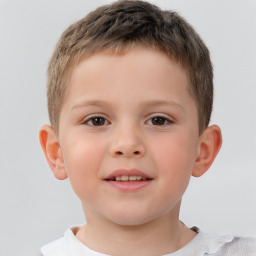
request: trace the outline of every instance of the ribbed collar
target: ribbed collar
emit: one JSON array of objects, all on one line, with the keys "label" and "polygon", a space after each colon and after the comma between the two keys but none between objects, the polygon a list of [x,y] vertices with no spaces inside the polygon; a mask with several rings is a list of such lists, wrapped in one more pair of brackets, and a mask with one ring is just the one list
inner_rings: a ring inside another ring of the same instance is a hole
[{"label": "ribbed collar", "polygon": [[232,241],[233,240],[233,236],[228,234],[228,235],[219,236],[213,235],[208,234],[196,227],[193,227],[192,230],[198,233],[193,240],[190,241],[187,245],[175,252],[164,256],[202,256],[205,254],[210,255],[216,253],[221,247],[227,243]]},{"label": "ribbed collar", "polygon": [[[192,230],[198,233],[197,234],[194,239],[190,241],[187,245],[175,252],[164,255],[167,256],[202,256],[206,254],[209,255],[216,253],[221,247],[227,243],[231,242],[234,236],[230,235],[217,236],[208,234],[196,227],[193,227]],[[46,245],[41,249],[44,256],[76,256],[80,255],[97,256],[107,256],[106,254],[102,254],[94,251],[90,249],[80,242],[76,237],[74,232],[78,227],[74,227],[67,230],[66,231],[63,238],[57,240],[50,243]]]}]

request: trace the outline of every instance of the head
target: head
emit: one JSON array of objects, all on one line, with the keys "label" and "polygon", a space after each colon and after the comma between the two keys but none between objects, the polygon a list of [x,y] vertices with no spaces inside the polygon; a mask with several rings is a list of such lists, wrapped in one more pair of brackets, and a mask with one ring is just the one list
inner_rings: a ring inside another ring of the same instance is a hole
[{"label": "head", "polygon": [[124,225],[140,225],[167,215],[173,219],[177,218],[181,199],[191,176],[201,176],[211,165],[221,145],[221,134],[218,126],[208,126],[212,105],[212,69],[208,50],[194,30],[178,14],[160,9],[146,2],[138,1],[120,1],[110,5],[101,7],[67,29],[62,36],[49,65],[48,98],[50,119],[53,127],[45,126],[40,131],[41,144],[49,164],[55,176],[59,179],[69,178],[74,190],[80,199],[86,212],[87,222],[96,216]]},{"label": "head", "polygon": [[62,106],[67,90],[72,71],[80,62],[98,52],[106,51],[116,54],[126,51],[135,46],[140,45],[154,49],[158,49],[182,67],[185,71],[189,80],[189,91],[197,106],[199,134],[208,126],[210,119],[212,109],[213,95],[213,73],[208,49],[193,28],[180,16],[175,12],[162,10],[148,2],[128,0],[129,1],[119,1],[109,5],[103,6],[90,13],[84,18],[72,25],[65,31],[61,37],[49,64],[48,71],[48,108],[50,121],[57,133],[58,131],[59,119]]}]

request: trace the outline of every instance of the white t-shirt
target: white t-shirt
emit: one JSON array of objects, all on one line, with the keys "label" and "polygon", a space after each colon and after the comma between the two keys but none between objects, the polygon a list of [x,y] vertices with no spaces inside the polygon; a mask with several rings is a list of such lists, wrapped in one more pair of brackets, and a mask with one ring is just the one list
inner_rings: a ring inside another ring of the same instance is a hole
[{"label": "white t-shirt", "polygon": [[[230,235],[217,236],[208,234],[199,229],[195,227],[191,228],[198,233],[195,238],[191,241],[185,246],[177,251],[164,256],[206,256],[210,255],[215,256],[256,256],[256,238],[250,238],[234,237]],[[77,239],[72,230],[76,229],[75,227],[67,230],[63,237],[44,246],[41,249],[43,256],[106,256],[108,255],[91,250]]]}]

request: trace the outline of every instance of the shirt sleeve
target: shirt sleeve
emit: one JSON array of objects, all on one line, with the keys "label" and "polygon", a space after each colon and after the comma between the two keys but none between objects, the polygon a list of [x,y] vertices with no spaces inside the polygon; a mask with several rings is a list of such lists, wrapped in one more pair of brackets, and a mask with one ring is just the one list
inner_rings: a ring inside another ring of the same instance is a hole
[{"label": "shirt sleeve", "polygon": [[224,245],[216,254],[216,256],[256,256],[256,237],[235,237],[232,241]]}]

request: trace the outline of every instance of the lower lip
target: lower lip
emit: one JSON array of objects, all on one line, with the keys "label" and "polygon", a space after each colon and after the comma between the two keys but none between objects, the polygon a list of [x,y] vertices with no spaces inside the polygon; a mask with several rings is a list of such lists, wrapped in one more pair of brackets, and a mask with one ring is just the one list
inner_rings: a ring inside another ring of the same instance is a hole
[{"label": "lower lip", "polygon": [[121,182],[109,180],[106,182],[117,189],[122,191],[125,192],[135,192],[142,189],[147,186],[153,181],[151,180],[138,181],[128,182],[130,181],[125,182]]}]

